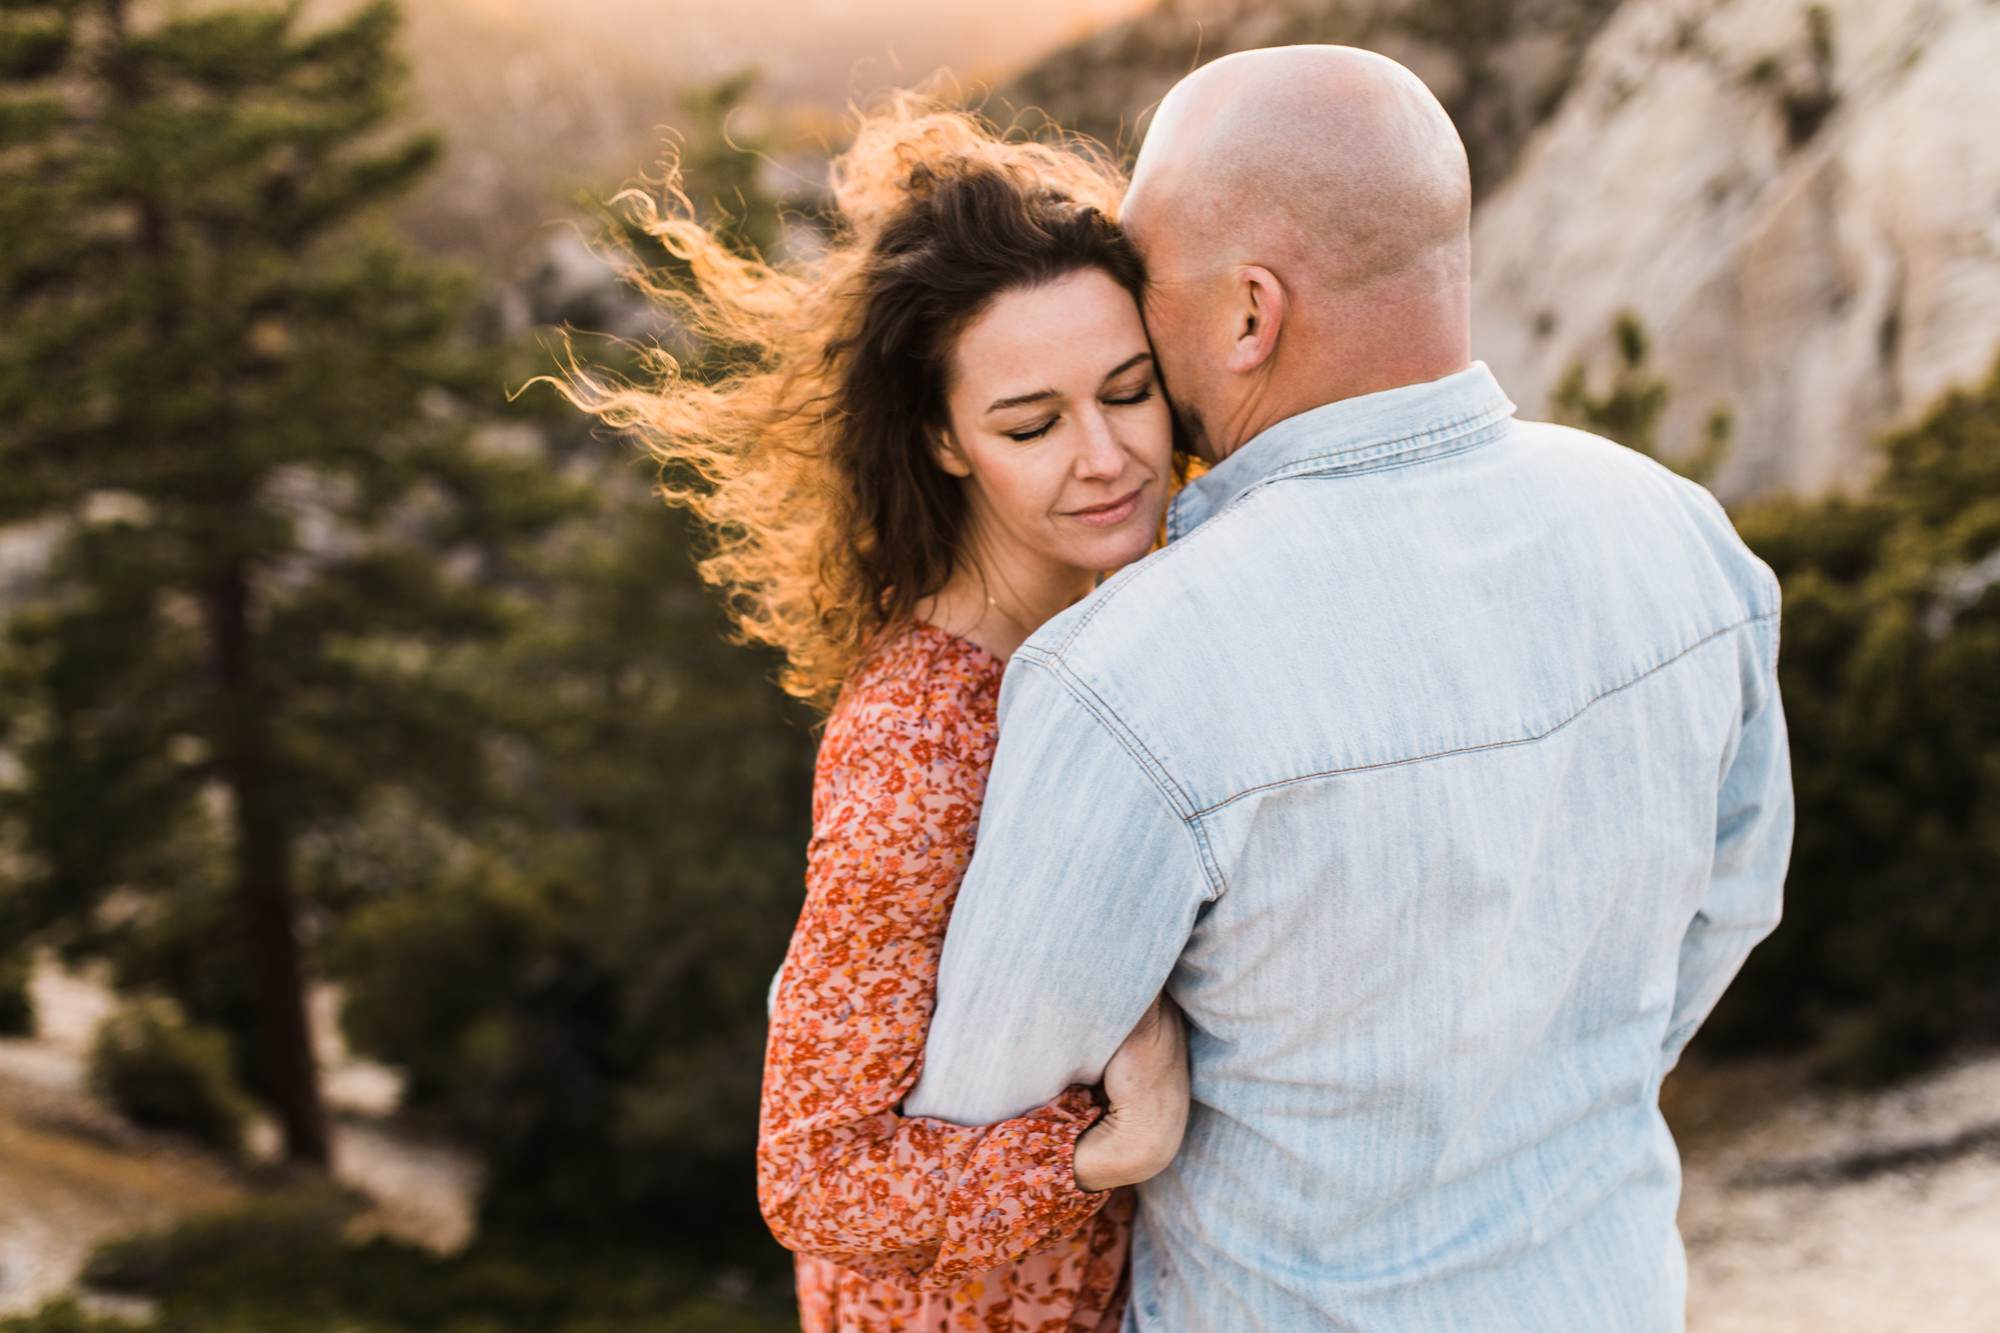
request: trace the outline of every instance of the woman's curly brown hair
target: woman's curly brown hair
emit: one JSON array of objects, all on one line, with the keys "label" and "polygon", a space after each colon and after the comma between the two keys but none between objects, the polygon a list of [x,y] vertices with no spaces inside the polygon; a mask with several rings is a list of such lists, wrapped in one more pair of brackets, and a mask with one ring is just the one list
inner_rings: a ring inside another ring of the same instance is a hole
[{"label": "woman's curly brown hair", "polygon": [[691,282],[645,279],[646,290],[699,340],[728,349],[742,368],[706,384],[686,375],[664,349],[645,354],[650,383],[604,382],[571,365],[560,387],[583,409],[636,435],[662,464],[662,494],[698,517],[711,542],[699,572],[721,590],[741,637],[775,646],[785,655],[784,688],[825,710],[868,649],[945,586],[961,549],[964,484],[935,465],[931,443],[944,425],[946,384],[955,337],[1000,294],[1088,269],[1101,269],[1138,298],[1141,266],[1113,220],[1124,182],[1100,152],[1007,140],[972,115],[904,100],[867,119],[831,169],[838,222],[829,249],[801,270],[737,255],[694,219],[685,196],[671,186],[664,201],[633,191],[621,196],[642,227],[689,267]]}]

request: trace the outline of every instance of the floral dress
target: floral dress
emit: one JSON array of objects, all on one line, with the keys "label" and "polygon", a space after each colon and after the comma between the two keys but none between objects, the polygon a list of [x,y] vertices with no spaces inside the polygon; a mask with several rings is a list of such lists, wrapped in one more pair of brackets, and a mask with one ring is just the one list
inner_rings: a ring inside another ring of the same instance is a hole
[{"label": "floral dress", "polygon": [[760,1203],[777,1239],[795,1251],[803,1333],[1062,1333],[1119,1328],[1131,1211],[1127,1191],[1082,1192],[1073,1176],[1073,1142],[1099,1113],[1087,1089],[1076,1086],[1018,1118],[976,1128],[902,1117],[898,1105],[919,1078],[946,923],[969,857],[993,751],[1001,662],[971,642],[921,623],[886,643],[849,680],[827,724],[817,763],[806,900],[777,984],[765,1067],[758,1161]]}]

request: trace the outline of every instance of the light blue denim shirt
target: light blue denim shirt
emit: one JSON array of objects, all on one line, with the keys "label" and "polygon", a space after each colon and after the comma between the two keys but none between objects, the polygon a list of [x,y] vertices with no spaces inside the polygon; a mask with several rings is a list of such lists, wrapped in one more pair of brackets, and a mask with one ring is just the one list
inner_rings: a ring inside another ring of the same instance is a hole
[{"label": "light blue denim shirt", "polygon": [[1190,1020],[1193,1103],[1185,1146],[1168,1170],[1141,1188],[1128,1330],[1239,1333],[1249,1330],[1674,1330],[1683,1326],[1685,1264],[1675,1225],[1679,1159],[1656,1102],[1662,1078],[1756,941],[1776,924],[1793,820],[1786,738],[1775,682],[1779,589],[1707,492],[1635,453],[1574,429],[1522,422],[1482,364],[1447,378],[1324,406],[1271,427],[1184,491],[1170,512],[1171,543],[1045,626],[1011,660],[1002,689],[1000,738],[975,854],[949,928],[925,1070],[905,1113],[975,1124],[1017,1115],[1073,1082],[1090,1082],[1163,985]]}]

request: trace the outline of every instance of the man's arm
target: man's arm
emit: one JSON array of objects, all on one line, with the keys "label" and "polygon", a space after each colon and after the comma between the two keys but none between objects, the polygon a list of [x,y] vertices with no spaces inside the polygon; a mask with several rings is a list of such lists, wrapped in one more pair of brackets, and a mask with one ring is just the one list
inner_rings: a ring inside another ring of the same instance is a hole
[{"label": "man's arm", "polygon": [[1010,665],[1003,689],[1000,738],[980,820],[976,851],[953,910],[941,961],[937,999],[921,1079],[904,1102],[904,1113],[970,1125],[1004,1119],[1042,1103],[1071,1083],[1091,1083],[1166,982],[1203,904],[1213,896],[1194,832],[1132,740],[1064,684],[1052,667],[1024,652]]},{"label": "man's arm", "polygon": [[1674,1009],[1663,1052],[1669,1068],[1713,1008],[1754,945],[1774,928],[1780,917],[1783,884],[1792,842],[1794,812],[1787,735],[1776,679],[1776,615],[1759,622],[1746,666],[1743,730],[1719,790],[1716,841],[1710,884],[1682,942]]}]

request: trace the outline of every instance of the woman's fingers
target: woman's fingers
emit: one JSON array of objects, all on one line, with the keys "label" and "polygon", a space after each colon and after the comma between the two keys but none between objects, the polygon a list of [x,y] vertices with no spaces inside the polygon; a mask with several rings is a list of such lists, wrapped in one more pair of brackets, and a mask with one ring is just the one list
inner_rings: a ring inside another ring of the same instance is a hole
[{"label": "woman's fingers", "polygon": [[1114,1054],[1105,1071],[1104,1086],[1109,1107],[1103,1118],[1080,1137],[1076,1146],[1075,1172],[1080,1187],[1091,1190],[1143,1181],[1162,1170],[1178,1150],[1186,1125],[1189,1091],[1188,1060],[1184,1020],[1176,1007],[1162,996],[1152,1004]]}]

